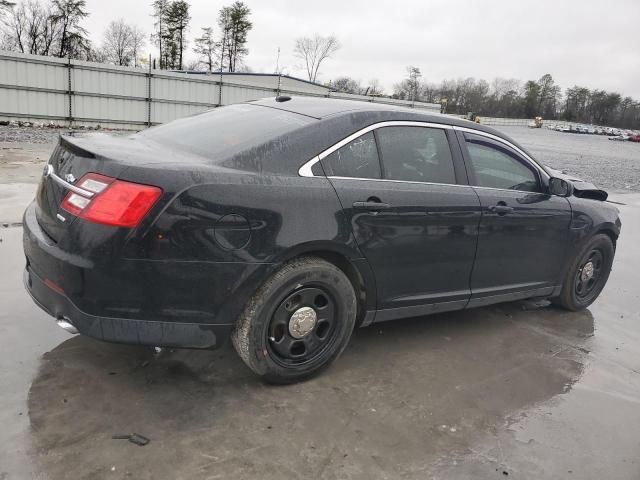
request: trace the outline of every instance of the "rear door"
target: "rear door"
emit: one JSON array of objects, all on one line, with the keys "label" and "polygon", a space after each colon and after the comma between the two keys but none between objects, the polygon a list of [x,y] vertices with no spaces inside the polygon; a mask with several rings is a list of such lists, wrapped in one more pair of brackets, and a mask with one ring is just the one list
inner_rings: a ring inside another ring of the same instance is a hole
[{"label": "rear door", "polygon": [[469,306],[481,305],[523,296],[548,295],[559,282],[560,270],[565,255],[571,212],[567,199],[547,194],[541,170],[513,147],[497,139],[466,132],[458,134],[462,143],[470,181],[478,195],[482,206],[482,216],[476,259],[471,280],[472,299]]},{"label": "rear door", "polygon": [[388,122],[343,143],[340,148],[322,157],[322,166],[337,192],[346,216],[350,222],[358,245],[375,273],[378,301],[377,321],[430,312],[464,308],[470,296],[470,275],[475,253],[480,213],[479,200],[473,189],[468,186],[459,150],[451,151],[451,144],[458,149],[453,131],[442,126],[423,126],[414,122]]}]

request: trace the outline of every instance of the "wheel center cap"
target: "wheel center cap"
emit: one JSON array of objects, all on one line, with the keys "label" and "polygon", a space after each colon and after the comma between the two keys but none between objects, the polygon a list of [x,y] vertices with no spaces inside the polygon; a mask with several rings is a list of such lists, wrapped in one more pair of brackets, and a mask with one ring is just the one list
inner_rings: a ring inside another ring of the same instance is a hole
[{"label": "wheel center cap", "polygon": [[592,262],[587,262],[589,263],[585,264],[582,270],[581,277],[582,281],[586,281],[592,278],[594,274],[594,267]]},{"label": "wheel center cap", "polygon": [[303,338],[313,330],[317,321],[317,315],[314,309],[310,307],[301,307],[292,314],[289,321],[289,332],[291,336],[297,339]]}]

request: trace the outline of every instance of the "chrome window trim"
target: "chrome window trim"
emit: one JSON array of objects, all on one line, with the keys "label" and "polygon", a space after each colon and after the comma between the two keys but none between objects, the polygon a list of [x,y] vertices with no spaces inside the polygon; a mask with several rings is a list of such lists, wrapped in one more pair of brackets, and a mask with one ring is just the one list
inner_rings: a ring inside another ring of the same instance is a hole
[{"label": "chrome window trim", "polygon": [[304,177],[315,177],[315,176],[312,171],[312,167],[320,160],[319,156],[317,156],[312,159],[300,167],[299,172],[299,176]]},{"label": "chrome window trim", "polygon": [[535,194],[540,195],[549,196],[549,194],[544,192],[535,192],[526,190],[522,190],[508,189],[494,187],[476,186],[471,186],[475,189],[492,190],[508,192],[522,193],[529,194]]},{"label": "chrome window trim", "polygon": [[[304,177],[315,177],[311,170],[314,165],[319,161],[350,142],[363,135],[379,128],[401,126],[411,126],[433,128],[437,128],[445,130],[449,130],[453,129],[453,125],[415,121],[385,121],[370,125],[359,130],[326,149],[318,155],[309,160],[299,168],[298,175]],[[427,183],[425,182],[415,182],[418,183]],[[344,177],[348,179],[353,177]]]},{"label": "chrome window trim", "polygon": [[[357,138],[367,133],[380,128],[394,126],[412,126],[450,130],[472,133],[479,136],[483,136],[508,146],[522,156],[525,161],[538,172],[544,178],[547,180],[551,177],[540,164],[521,149],[512,143],[496,135],[476,129],[445,124],[415,121],[384,121],[367,126],[348,136],[309,160],[299,168],[298,174],[302,177],[316,177],[312,171],[312,167],[322,159]],[[374,179],[350,177],[330,176],[324,178],[367,180],[378,181],[408,183],[440,185],[471,186],[471,185],[437,183],[431,182],[409,181],[385,179]],[[475,188],[481,188],[514,192],[519,190],[502,189],[490,187],[484,187],[478,186]]]},{"label": "chrome window trim", "polygon": [[53,167],[49,163],[45,169],[44,178],[51,178],[55,182],[64,188],[87,198],[90,198],[94,196],[94,192],[78,187],[66,181],[57,175],[54,171]]},{"label": "chrome window trim", "polygon": [[548,195],[547,193],[541,192],[534,192],[523,190],[506,189],[493,187],[475,186],[467,184],[456,184],[432,182],[410,181],[390,179],[380,179],[357,177],[329,176],[324,177],[325,178],[339,180],[348,180],[365,181],[378,182],[399,183],[403,183],[425,185],[445,186],[450,187],[458,187],[478,189],[501,191],[515,193],[521,193],[543,195]]},{"label": "chrome window trim", "polygon": [[360,177],[354,177],[332,176],[328,176],[324,178],[340,180],[351,180],[366,181],[381,182],[411,184],[425,185],[448,186],[458,187],[473,188],[471,185],[463,184],[438,183],[436,182],[409,181],[407,180],[385,179],[364,178]]}]

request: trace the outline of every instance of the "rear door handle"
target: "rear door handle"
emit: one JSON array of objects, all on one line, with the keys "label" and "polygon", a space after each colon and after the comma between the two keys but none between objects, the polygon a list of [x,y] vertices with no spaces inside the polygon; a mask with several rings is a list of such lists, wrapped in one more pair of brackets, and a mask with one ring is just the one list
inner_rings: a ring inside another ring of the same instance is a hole
[{"label": "rear door handle", "polygon": [[375,201],[357,201],[353,203],[353,208],[356,209],[374,211],[378,211],[390,208],[390,205],[386,203]]},{"label": "rear door handle", "polygon": [[492,206],[488,207],[488,211],[492,213],[496,213],[499,215],[505,215],[509,213],[513,212],[514,208],[503,204],[499,204]]}]

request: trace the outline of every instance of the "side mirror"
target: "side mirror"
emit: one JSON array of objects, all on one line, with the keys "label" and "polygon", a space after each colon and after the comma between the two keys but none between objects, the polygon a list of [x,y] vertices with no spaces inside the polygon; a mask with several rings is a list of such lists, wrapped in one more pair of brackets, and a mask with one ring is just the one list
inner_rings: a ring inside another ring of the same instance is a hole
[{"label": "side mirror", "polygon": [[555,177],[551,177],[549,181],[549,192],[550,194],[562,197],[570,197],[573,193],[573,187],[570,183],[563,179]]}]

